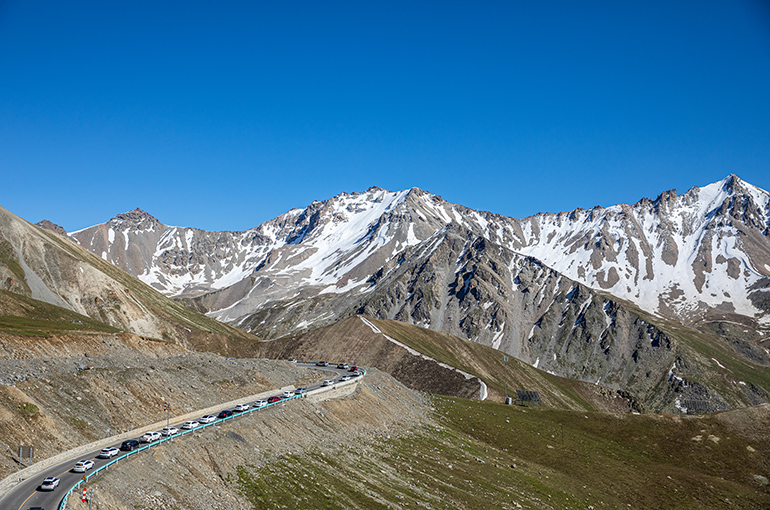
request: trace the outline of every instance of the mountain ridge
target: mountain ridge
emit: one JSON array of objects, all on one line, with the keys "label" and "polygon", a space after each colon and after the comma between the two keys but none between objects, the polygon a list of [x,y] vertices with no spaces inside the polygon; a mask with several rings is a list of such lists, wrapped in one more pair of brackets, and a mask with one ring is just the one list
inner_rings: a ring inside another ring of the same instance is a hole
[{"label": "mountain ridge", "polygon": [[[90,250],[135,275],[167,295],[193,298],[271,273],[274,280],[304,279],[304,287],[318,286],[318,292],[339,292],[339,287],[364,287],[366,276],[352,267],[389,243],[393,253],[425,241],[451,223],[462,223],[478,234],[523,255],[532,256],[574,280],[633,302],[648,312],[692,324],[714,314],[739,314],[770,325],[770,305],[763,289],[770,285],[770,251],[766,237],[770,228],[770,196],[733,175],[702,188],[694,187],[679,196],[675,190],[664,191],[652,200],[644,197],[634,204],[538,214],[520,220],[451,203],[416,187],[394,193],[374,186],[363,192],[341,193],[325,201],[314,201],[306,209],[295,209],[248,230],[209,232],[194,228],[166,226],[141,209],[118,215],[107,223],[70,233],[71,237]],[[381,254],[365,266],[387,263],[388,255]],[[239,318],[224,312],[220,317],[229,323]],[[141,220],[126,230],[126,218]],[[737,234],[741,236],[741,246],[734,245]]]}]

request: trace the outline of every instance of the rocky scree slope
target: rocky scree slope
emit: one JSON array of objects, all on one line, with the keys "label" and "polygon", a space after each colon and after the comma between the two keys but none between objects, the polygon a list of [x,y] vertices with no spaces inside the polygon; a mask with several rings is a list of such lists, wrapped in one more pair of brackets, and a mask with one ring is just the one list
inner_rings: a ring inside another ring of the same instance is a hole
[{"label": "rocky scree slope", "polygon": [[80,332],[53,334],[47,337],[11,335],[0,331],[0,480],[17,469],[18,444],[33,444],[38,461],[66,450],[158,421],[163,414],[163,402],[169,402],[174,416],[290,384],[299,385],[323,378],[324,374],[301,369],[288,362],[246,358],[234,359],[211,354],[188,351],[177,345],[166,342],[146,339],[126,333]]},{"label": "rocky scree slope", "polygon": [[[430,419],[430,405],[424,395],[408,390],[388,376],[374,369],[359,383],[354,395],[315,403],[305,400],[294,400],[217,427],[210,427],[192,437],[157,448],[151,454],[138,456],[115,472],[108,473],[96,483],[103,502],[111,508],[120,509],[148,508],[211,509],[242,509],[274,507],[265,503],[253,504],[239,491],[238,476],[262,468],[270,468],[288,456],[313,456],[321,459],[325,470],[334,473],[334,459],[350,451],[364,453],[373,448],[372,442],[378,440],[392,440],[405,435]],[[296,481],[294,497],[281,503],[294,508],[313,507],[298,485],[316,485],[313,476],[296,473],[283,482]],[[365,495],[366,488],[360,479],[350,489]],[[339,504],[346,506],[341,498]]]}]

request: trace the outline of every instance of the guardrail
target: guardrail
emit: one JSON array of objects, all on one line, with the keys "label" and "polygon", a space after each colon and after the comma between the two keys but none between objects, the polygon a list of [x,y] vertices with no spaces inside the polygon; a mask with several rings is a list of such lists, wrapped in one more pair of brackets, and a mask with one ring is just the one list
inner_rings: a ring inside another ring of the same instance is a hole
[{"label": "guardrail", "polygon": [[[206,428],[210,426],[218,425],[232,419],[238,418],[283,402],[295,399],[302,398],[312,392],[327,388],[322,387],[291,397],[283,398],[279,401],[273,402],[260,407],[253,407],[245,411],[236,413],[230,416],[216,420],[210,423],[202,424],[192,429],[183,430],[171,436],[165,437],[124,454],[101,466],[90,473],[84,474],[85,483],[92,477],[107,469],[112,465],[131,456],[140,452],[174,439]],[[66,492],[59,505],[57,510],[66,510],[67,500],[74,490],[79,489],[84,480],[80,480]],[[366,374],[366,369],[360,369],[362,376],[352,378],[346,381],[338,381],[333,385],[354,383]]]},{"label": "guardrail", "polygon": [[153,447],[191,433],[202,430],[210,426],[218,425],[229,420],[237,418],[290,400],[303,397],[304,393],[299,395],[295,395],[291,397],[283,398],[279,401],[273,402],[260,407],[253,407],[249,409],[227,417],[216,420],[212,422],[200,425],[192,429],[185,429],[171,436],[161,438],[122,455],[89,473],[83,475],[85,480],[80,480],[72,487],[65,494],[58,507],[58,510],[65,510],[67,501],[72,492],[79,488],[82,483],[86,482],[92,477],[107,469],[112,465],[131,456]]}]

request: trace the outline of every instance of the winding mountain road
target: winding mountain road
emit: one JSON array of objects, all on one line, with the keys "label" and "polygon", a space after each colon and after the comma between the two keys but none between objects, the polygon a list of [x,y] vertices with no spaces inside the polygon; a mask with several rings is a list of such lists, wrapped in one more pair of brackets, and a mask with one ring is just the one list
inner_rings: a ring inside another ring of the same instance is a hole
[{"label": "winding mountain road", "polygon": [[[5,494],[0,496],[0,510],[26,510],[36,508],[47,510],[58,510],[64,495],[82,479],[86,473],[75,473],[71,471],[76,461],[89,459],[94,461],[94,468],[87,473],[92,473],[106,464],[111,463],[115,459],[101,459],[97,457],[101,449],[110,446],[119,448],[126,434],[99,441],[99,447],[86,453],[78,452],[74,448],[71,455],[62,460],[19,483]],[[193,419],[190,415],[216,414],[222,410],[231,409],[234,403],[230,402],[173,418],[170,425],[181,428],[182,422]],[[339,369],[332,365],[325,367],[318,366],[314,363],[298,363],[298,366],[327,371],[334,373],[335,387],[341,377],[349,372],[345,369]],[[287,388],[282,388],[239,399],[239,402],[252,403],[256,400],[265,399],[272,395],[278,395]],[[48,492],[39,490],[39,487],[45,477],[56,477],[60,479],[59,486]],[[307,386],[306,396],[326,389],[322,380]],[[269,410],[269,406],[242,413],[235,413],[235,417]],[[128,434],[138,439],[148,426],[134,431]],[[70,502],[75,498],[79,499],[80,495],[73,491]],[[218,420],[208,425],[221,425],[224,420]],[[151,443],[152,447],[162,447],[162,442]],[[121,463],[116,464],[107,469],[117,469]],[[184,440],[184,436],[178,437],[174,436],[173,440]],[[355,377],[349,382],[354,382],[361,377]]]}]

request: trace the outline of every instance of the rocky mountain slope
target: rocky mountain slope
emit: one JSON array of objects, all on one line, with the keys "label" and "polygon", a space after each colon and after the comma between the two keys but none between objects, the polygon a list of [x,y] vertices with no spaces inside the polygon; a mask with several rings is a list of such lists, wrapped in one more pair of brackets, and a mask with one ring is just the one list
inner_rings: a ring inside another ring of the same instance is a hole
[{"label": "rocky mountain slope", "polygon": [[721,181],[677,195],[675,191],[664,192],[656,200],[643,199],[635,204],[551,214],[541,214],[520,220],[465,208],[415,188],[394,193],[374,187],[363,193],[344,194],[288,213],[245,232],[207,232],[197,229],[165,226],[148,214],[138,210],[119,215],[107,223],[70,233],[80,244],[170,296],[191,297],[218,292],[206,302],[211,314],[233,324],[271,301],[354,291],[361,293],[373,291],[371,277],[383,269],[397,264],[410,248],[430,249],[446,227],[462,227],[476,236],[522,255],[534,257],[559,273],[596,290],[602,290],[633,303],[648,312],[689,324],[713,318],[744,317],[763,325],[770,322],[770,242],[770,194],[731,175]]},{"label": "rocky mountain slope", "polygon": [[31,224],[0,207],[0,284],[4,293],[2,307],[9,316],[29,317],[29,312],[45,318],[40,306],[32,303],[30,299],[63,308],[91,318],[106,325],[142,336],[190,345],[222,344],[234,341],[257,341],[256,337],[206,317],[174,302],[127,273],[106,262],[63,236]]}]

